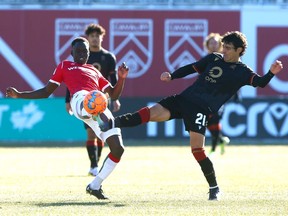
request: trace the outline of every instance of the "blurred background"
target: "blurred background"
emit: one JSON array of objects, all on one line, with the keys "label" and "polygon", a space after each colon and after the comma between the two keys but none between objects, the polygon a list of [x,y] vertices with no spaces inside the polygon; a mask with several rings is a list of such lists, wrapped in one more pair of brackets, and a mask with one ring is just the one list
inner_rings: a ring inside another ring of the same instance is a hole
[{"label": "blurred background", "polygon": [[[194,75],[168,83],[161,83],[159,77],[163,71],[172,71],[181,66],[192,62],[207,54],[202,44],[205,38],[211,31],[223,34],[228,31],[242,31],[248,38],[248,50],[241,60],[260,75],[267,73],[271,63],[277,59],[282,61],[285,69],[263,89],[255,89],[251,87],[244,87],[240,92],[241,102],[229,101],[226,106],[222,120],[222,131],[235,143],[276,143],[287,144],[288,132],[288,80],[287,76],[288,38],[288,0],[131,0],[0,0],[0,142],[37,142],[41,141],[74,142],[85,140],[85,131],[82,123],[66,113],[64,100],[65,92],[65,84],[58,88],[53,96],[44,100],[16,100],[4,98],[6,86],[14,86],[21,90],[30,90],[40,88],[47,83],[58,63],[63,60],[70,58],[70,44],[73,38],[84,34],[85,27],[91,23],[100,23],[107,31],[102,45],[106,49],[114,53],[120,65],[124,60],[130,68],[130,74],[120,101],[122,105],[121,110],[114,115],[133,112],[166,96],[180,92],[196,80]],[[181,121],[173,121],[163,123],[151,123],[135,128],[122,130],[124,139],[189,139]],[[207,137],[211,136],[207,130]]]}]

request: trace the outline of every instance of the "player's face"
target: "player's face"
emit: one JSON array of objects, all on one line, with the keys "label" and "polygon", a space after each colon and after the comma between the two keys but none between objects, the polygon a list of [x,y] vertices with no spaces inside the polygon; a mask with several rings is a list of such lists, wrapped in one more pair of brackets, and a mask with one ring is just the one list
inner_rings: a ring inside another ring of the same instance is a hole
[{"label": "player's face", "polygon": [[224,43],[223,46],[223,51],[222,51],[225,63],[226,62],[238,62],[240,57],[241,48],[237,48],[237,50],[232,43]]},{"label": "player's face", "polygon": [[216,52],[220,52],[221,48],[221,46],[222,44],[218,42],[219,41],[215,39],[217,38],[211,38],[208,42],[207,46],[209,53]]},{"label": "player's face", "polygon": [[74,46],[72,50],[72,55],[74,59],[74,62],[81,64],[86,64],[87,60],[88,60],[89,52],[89,45],[87,43],[81,42],[77,42]]},{"label": "player's face", "polygon": [[103,39],[103,35],[98,34],[97,32],[92,32],[94,33],[89,34],[87,38],[89,42],[90,47],[93,49],[93,48],[96,49],[100,49],[101,47],[101,46]]}]

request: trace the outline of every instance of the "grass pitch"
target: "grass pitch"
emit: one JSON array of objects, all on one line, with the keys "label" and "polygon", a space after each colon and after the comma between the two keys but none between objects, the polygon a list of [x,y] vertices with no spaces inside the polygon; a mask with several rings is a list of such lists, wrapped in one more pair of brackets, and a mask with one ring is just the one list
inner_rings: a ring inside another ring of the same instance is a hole
[{"label": "grass pitch", "polygon": [[[221,201],[208,201],[208,185],[197,163],[194,159],[188,145],[172,146],[171,141],[167,141],[168,146],[148,146],[138,147],[132,145],[134,141],[127,141],[126,150],[121,161],[115,170],[103,184],[103,190],[109,197],[110,201],[99,201],[95,197],[87,195],[85,191],[86,186],[92,181],[93,177],[87,176],[89,165],[88,156],[84,147],[54,147],[48,148],[40,147],[18,148],[0,147],[0,216],[6,216],[23,215],[27,216],[34,215],[118,215],[166,215],[198,215],[230,215],[288,215],[288,173],[287,169],[288,159],[288,146],[227,146],[225,155],[221,155],[217,151],[212,159],[213,161],[222,195]],[[109,147],[105,146],[101,163],[108,152]],[[143,143],[152,142],[156,141],[142,141]],[[210,146],[205,149],[209,152]]]}]

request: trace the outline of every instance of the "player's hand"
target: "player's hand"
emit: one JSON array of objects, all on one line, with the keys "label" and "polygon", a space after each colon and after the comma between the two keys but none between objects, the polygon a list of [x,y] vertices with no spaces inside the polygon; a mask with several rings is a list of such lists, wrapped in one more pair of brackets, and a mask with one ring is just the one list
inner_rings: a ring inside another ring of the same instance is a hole
[{"label": "player's hand", "polygon": [[120,78],[124,79],[128,76],[129,68],[124,61],[118,68],[118,78]]},{"label": "player's hand", "polygon": [[163,81],[167,82],[171,81],[171,74],[168,72],[163,72],[160,77],[160,80]]},{"label": "player's hand", "polygon": [[8,87],[6,90],[6,97],[9,98],[19,98],[20,96],[20,92],[19,94],[18,90],[13,87]]},{"label": "player's hand", "polygon": [[271,65],[270,70],[274,75],[278,74],[283,68],[282,62],[278,60],[277,60]]},{"label": "player's hand", "polygon": [[70,103],[68,102],[69,103],[65,103],[65,107],[68,114],[69,113],[71,115],[73,115],[73,111],[72,111]]},{"label": "player's hand", "polygon": [[121,104],[119,100],[115,100],[114,102],[113,100],[113,111],[111,112],[116,112],[120,110]]}]

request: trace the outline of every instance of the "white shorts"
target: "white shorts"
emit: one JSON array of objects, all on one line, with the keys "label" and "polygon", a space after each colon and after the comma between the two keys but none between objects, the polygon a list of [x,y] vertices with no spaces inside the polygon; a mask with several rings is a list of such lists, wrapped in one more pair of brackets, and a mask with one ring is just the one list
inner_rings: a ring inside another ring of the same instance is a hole
[{"label": "white shorts", "polygon": [[[87,112],[84,108],[83,105],[83,101],[88,91],[84,90],[83,90],[76,92],[73,96],[70,102],[71,108],[75,117],[81,120],[91,127],[95,133],[97,137],[98,137],[103,141],[105,142],[107,138],[113,135],[116,135],[121,136],[121,129],[119,128],[113,128],[105,132],[102,132],[99,127],[98,122],[92,119],[92,115],[88,113]],[[114,119],[114,118],[111,112],[107,107],[104,112],[106,116],[110,116],[109,117]]]}]

